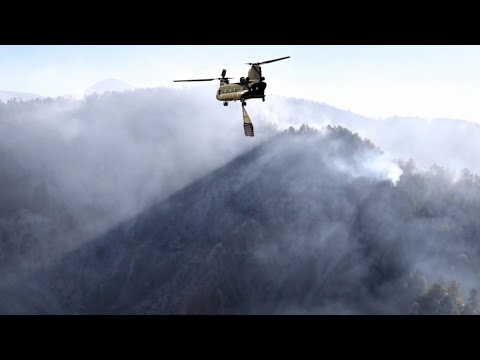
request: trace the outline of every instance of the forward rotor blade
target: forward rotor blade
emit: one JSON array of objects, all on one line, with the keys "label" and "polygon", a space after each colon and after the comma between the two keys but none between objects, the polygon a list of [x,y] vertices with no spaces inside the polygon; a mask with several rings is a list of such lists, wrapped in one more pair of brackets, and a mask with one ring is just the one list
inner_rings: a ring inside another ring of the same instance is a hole
[{"label": "forward rotor blade", "polygon": [[172,82],[190,82],[207,81],[212,81],[217,79],[192,79],[190,80],[175,80]]},{"label": "forward rotor blade", "polygon": [[181,80],[175,80],[172,82],[193,82],[210,81],[216,80],[229,79],[235,79],[231,77],[226,77],[228,78],[221,78],[203,79],[199,79]]},{"label": "forward rotor blade", "polygon": [[284,57],[275,59],[262,62],[252,63],[247,63],[247,65],[261,65],[274,62],[290,58],[290,56],[288,56]]}]

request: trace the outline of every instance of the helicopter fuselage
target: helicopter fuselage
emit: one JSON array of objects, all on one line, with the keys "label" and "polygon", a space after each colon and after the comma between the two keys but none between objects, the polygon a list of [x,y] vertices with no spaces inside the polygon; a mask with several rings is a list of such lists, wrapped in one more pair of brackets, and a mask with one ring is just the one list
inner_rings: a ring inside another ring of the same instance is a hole
[{"label": "helicopter fuselage", "polygon": [[221,82],[220,87],[218,88],[216,96],[217,100],[225,102],[234,101],[244,101],[248,99],[260,98],[264,99],[265,95],[265,89],[267,84],[264,82],[252,82],[243,81],[231,84],[227,84],[226,82]]}]

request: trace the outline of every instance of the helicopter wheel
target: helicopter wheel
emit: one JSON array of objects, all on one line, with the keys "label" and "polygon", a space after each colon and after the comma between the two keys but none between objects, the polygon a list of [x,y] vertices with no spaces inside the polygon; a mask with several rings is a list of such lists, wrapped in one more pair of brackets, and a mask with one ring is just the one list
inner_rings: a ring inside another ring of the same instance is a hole
[{"label": "helicopter wheel", "polygon": [[228,106],[228,102],[224,102],[224,104],[223,104],[225,107]]},{"label": "helicopter wheel", "polygon": [[246,106],[247,104],[244,100],[242,103],[242,106]]},{"label": "helicopter wheel", "polygon": [[263,96],[262,101],[265,102],[265,97],[264,98]]}]

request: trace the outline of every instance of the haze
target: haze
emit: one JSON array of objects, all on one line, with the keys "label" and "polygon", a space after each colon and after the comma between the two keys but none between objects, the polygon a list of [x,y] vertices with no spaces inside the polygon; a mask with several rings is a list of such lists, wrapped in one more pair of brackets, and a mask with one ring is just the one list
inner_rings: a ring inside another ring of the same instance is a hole
[{"label": "haze", "polygon": [[320,101],[370,117],[410,116],[454,118],[478,122],[480,118],[480,109],[477,105],[480,90],[477,84],[480,79],[480,46],[268,46],[261,45],[233,46],[40,46],[0,46],[0,90],[25,92],[54,97],[68,95],[80,98],[86,89],[94,83],[110,78],[120,79],[136,87],[182,87],[201,86],[205,84],[174,84],[170,81],[176,78],[210,77],[219,76],[222,69],[227,69],[227,74],[236,78],[246,75],[248,67],[244,62],[259,61],[282,56],[291,55],[292,59],[279,63],[265,65],[264,70],[268,84],[267,93]]},{"label": "haze", "polygon": [[[467,106],[475,91],[474,47],[125,47],[40,46],[34,47],[5,47],[0,86],[0,314],[256,314],[260,313],[397,314],[480,314],[480,253],[479,249],[480,169],[480,124],[452,119],[457,116],[474,122],[475,106]],[[263,67],[268,84],[266,102],[249,101],[247,108],[255,127],[255,138],[244,137],[240,103],[225,107],[213,97],[218,83],[173,85],[172,79],[219,76],[222,67],[238,79],[249,67],[242,62],[270,59],[289,54],[293,58]],[[402,115],[379,121],[376,117],[390,112]],[[76,98],[46,98],[71,94]],[[28,99],[8,101],[13,96]]]}]

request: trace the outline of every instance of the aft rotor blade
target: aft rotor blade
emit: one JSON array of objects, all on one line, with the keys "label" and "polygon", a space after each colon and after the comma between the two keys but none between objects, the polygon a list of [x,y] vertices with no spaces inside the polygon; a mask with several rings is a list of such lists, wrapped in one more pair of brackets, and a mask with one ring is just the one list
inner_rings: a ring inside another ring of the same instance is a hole
[{"label": "aft rotor blade", "polygon": [[271,60],[255,63],[246,63],[249,65],[261,65],[274,62],[290,58],[290,56],[286,56],[286,57],[279,58]]},{"label": "aft rotor blade", "polygon": [[259,63],[259,65],[270,63],[286,59],[290,58],[290,56],[288,56],[284,57],[275,59],[262,62]]}]

